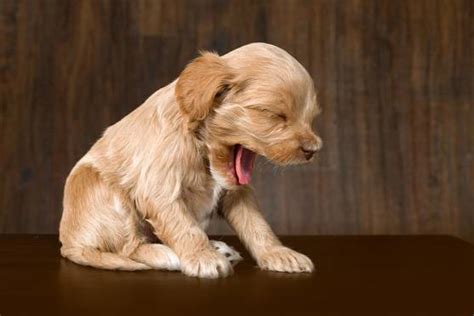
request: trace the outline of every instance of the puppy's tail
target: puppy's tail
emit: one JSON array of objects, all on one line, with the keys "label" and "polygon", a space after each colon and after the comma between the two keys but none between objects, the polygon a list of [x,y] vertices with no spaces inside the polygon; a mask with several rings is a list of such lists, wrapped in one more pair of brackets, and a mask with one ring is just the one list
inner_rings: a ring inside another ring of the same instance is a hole
[{"label": "puppy's tail", "polygon": [[127,271],[146,270],[151,269],[151,267],[115,253],[106,252],[102,252],[94,248],[88,247],[81,247],[65,248],[64,245],[61,249],[61,255],[66,258],[78,264],[106,270],[122,270]]}]

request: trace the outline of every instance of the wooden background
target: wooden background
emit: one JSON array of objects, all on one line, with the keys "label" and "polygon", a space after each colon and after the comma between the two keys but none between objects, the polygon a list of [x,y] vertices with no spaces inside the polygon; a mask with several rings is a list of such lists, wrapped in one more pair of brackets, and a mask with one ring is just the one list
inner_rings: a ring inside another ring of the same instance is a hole
[{"label": "wooden background", "polygon": [[[304,167],[292,167],[282,171],[260,162],[254,182],[265,214],[279,234],[453,234],[474,242],[474,79],[474,1],[393,0],[339,1],[130,1],[0,0],[0,232],[55,233],[58,226],[64,180],[72,166],[88,149],[106,127],[127,114],[155,90],[173,80],[199,49],[212,49],[224,53],[249,42],[264,41],[280,46],[295,56],[311,73],[319,90],[323,113],[315,124],[325,143],[324,149],[314,164]],[[223,223],[215,223],[210,231],[217,233],[228,232]]]}]

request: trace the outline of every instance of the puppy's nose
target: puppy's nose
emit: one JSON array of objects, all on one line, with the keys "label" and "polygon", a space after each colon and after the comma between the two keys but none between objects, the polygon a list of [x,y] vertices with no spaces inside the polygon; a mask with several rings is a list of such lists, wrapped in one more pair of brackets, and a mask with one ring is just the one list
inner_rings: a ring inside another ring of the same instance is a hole
[{"label": "puppy's nose", "polygon": [[302,150],[304,155],[306,159],[306,160],[310,160],[313,156],[315,154],[316,150],[303,147],[301,147],[301,151]]},{"label": "puppy's nose", "polygon": [[306,160],[310,160],[314,155],[322,146],[322,142],[320,138],[318,136],[315,142],[306,142],[301,145],[301,147],[300,147],[306,159]]}]

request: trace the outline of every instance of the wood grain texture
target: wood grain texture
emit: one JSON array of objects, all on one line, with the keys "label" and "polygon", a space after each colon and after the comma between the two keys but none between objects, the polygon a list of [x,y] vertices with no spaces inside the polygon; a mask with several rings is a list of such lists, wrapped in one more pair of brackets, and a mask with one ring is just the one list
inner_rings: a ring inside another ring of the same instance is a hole
[{"label": "wood grain texture", "polygon": [[[75,162],[85,153],[105,128],[131,111],[155,90],[173,80],[199,49],[211,49],[223,53],[250,42],[265,41],[282,47],[293,55],[309,70],[317,85],[323,113],[315,124],[326,145],[314,165],[279,170],[260,160],[254,181],[264,213],[279,234],[452,234],[474,241],[474,54],[474,1],[399,0],[329,1],[71,1],[57,0],[23,1],[1,0],[0,8],[0,232],[55,233],[60,219],[62,192],[65,178]],[[210,230],[214,233],[229,232],[224,223],[216,222]]]},{"label": "wood grain texture", "polygon": [[150,270],[133,272],[100,270],[79,265],[60,257],[58,235],[0,235],[0,307],[3,315],[46,315],[50,316],[97,315],[191,315],[222,316],[224,310],[226,315],[292,316],[335,315],[368,316],[471,316],[474,309],[473,295],[474,291],[474,245],[456,238],[445,236],[285,236],[281,239],[285,244],[306,254],[316,265],[316,271],[311,274],[293,274],[265,271],[260,270],[235,236],[224,236],[222,240],[242,253],[244,260],[234,267],[234,274],[224,279],[198,279],[186,276],[179,272]]}]

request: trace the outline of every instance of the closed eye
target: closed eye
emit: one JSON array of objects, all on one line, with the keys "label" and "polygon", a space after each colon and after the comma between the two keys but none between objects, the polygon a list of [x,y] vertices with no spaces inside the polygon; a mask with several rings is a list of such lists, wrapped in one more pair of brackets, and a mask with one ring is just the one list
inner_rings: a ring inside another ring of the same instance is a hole
[{"label": "closed eye", "polygon": [[287,121],[287,117],[286,114],[280,112],[276,112],[267,108],[254,106],[255,107],[249,107],[249,109],[261,112],[273,117],[278,118],[284,121]]}]

